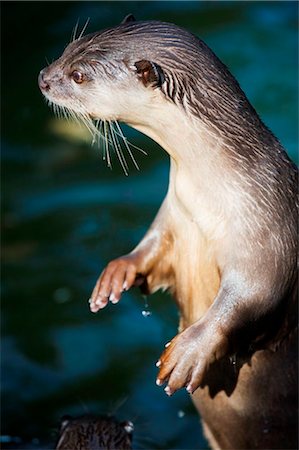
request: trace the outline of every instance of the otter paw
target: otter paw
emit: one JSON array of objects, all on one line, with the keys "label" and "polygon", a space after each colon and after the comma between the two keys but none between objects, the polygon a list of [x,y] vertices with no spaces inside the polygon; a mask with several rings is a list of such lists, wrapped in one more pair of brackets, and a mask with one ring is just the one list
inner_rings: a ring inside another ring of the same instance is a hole
[{"label": "otter paw", "polygon": [[96,312],[100,309],[104,308],[108,303],[109,301],[114,304],[118,303],[123,292],[128,290],[134,283],[136,277],[137,269],[134,263],[131,262],[129,258],[123,257],[111,261],[104,270],[98,280],[89,301],[90,305],[90,309],[92,312]]},{"label": "otter paw", "polygon": [[170,343],[166,344],[166,348],[157,364],[156,364],[159,369],[159,373],[156,382],[159,386],[167,382],[167,385],[165,391],[167,395],[171,395],[179,389],[185,387],[190,394],[191,394],[200,386],[207,367],[207,358],[200,349],[202,348],[197,339],[187,335],[186,330],[174,338]]}]

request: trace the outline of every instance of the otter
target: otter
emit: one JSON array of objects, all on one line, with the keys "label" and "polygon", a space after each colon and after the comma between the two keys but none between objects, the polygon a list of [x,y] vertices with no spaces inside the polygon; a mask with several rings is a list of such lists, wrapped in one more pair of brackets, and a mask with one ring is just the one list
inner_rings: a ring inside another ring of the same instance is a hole
[{"label": "otter", "polygon": [[72,418],[71,416],[67,416],[62,419],[56,450],[131,450],[132,446],[132,434],[134,427],[132,422],[119,422],[111,417],[87,416]]},{"label": "otter", "polygon": [[143,239],[131,252],[110,262],[101,274],[91,295],[90,310],[96,313],[110,302],[117,303],[124,292],[136,284],[149,293],[162,289],[169,290],[177,302],[180,313],[179,333],[166,346],[158,362],[157,385],[166,384],[165,391],[169,396],[185,386],[201,416],[204,432],[212,449],[297,449],[297,223],[298,205],[297,188],[298,172],[279,141],[265,125],[228,69],[202,40],[176,25],[155,21],[132,21],[130,17],[118,26],[78,38],[68,45],[61,57],[40,72],[39,86],[47,101],[85,121],[95,119],[124,122],[155,140],[170,155],[170,170],[168,191],[156,217]]}]

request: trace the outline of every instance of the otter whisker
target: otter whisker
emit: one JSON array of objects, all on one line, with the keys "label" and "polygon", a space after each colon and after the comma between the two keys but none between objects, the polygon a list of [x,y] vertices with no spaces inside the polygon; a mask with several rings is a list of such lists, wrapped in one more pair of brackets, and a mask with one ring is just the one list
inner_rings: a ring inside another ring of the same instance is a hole
[{"label": "otter whisker", "polygon": [[92,141],[96,140],[95,139],[95,135],[98,131],[90,117],[84,113],[80,113],[70,110],[72,111],[72,115],[76,121],[77,122],[81,125],[83,124],[88,130],[92,136]]},{"label": "otter whisker", "polygon": [[92,135],[93,136],[92,141],[92,146],[97,142],[99,147],[103,146],[103,160],[107,160],[107,167],[112,168],[111,160],[110,158],[109,145],[113,146],[113,141],[109,137],[109,129],[107,126],[106,122],[99,119],[95,121],[92,121],[89,116],[82,114],[79,118],[84,124]]},{"label": "otter whisker", "polygon": [[61,119],[63,118],[63,108],[61,108],[57,105],[54,105],[54,110],[58,118]]},{"label": "otter whisker", "polygon": [[108,137],[109,129],[106,121],[103,121],[104,130],[105,142],[105,152],[107,160],[107,164],[110,169],[112,169],[112,164],[110,156],[109,148],[109,144]]},{"label": "otter whisker", "polygon": [[[125,174],[128,175],[129,167],[123,152],[124,149],[121,143],[122,142],[134,164],[138,171],[140,169],[130,147],[134,148],[146,155],[148,154],[142,149],[129,142],[127,138],[125,137],[120,125],[117,121],[110,121],[102,120],[92,121],[89,116],[81,115],[80,118],[93,136],[92,144],[94,145],[97,135],[99,144],[104,142],[103,159],[107,161],[107,166],[112,169],[112,164],[110,156],[110,146],[114,148]],[[121,137],[121,142],[117,139]]]},{"label": "otter whisker", "polygon": [[106,148],[107,144],[107,137],[105,134],[104,121],[100,120],[98,123],[99,130],[98,130],[101,135],[103,144],[103,156],[102,156],[104,161],[107,161],[107,152]]},{"label": "otter whisker", "polygon": [[88,129],[94,140],[94,135],[96,134],[96,130],[94,125],[92,121],[88,116],[83,114],[75,113],[78,121],[79,121]]},{"label": "otter whisker", "polygon": [[105,149],[105,142],[106,142],[103,126],[103,121],[101,120],[97,121],[96,123],[98,130],[98,132],[101,134],[103,141],[104,146],[103,151],[103,160],[106,160]]},{"label": "otter whisker", "polygon": [[70,114],[68,109],[64,107],[62,107],[61,110],[64,117],[68,122],[70,119]]},{"label": "otter whisker", "polygon": [[112,163],[111,161],[109,147],[115,148],[118,157],[125,173],[124,164],[128,170],[128,166],[122,157],[122,150],[120,145],[114,135],[115,131],[111,127],[111,122],[104,120],[93,122],[94,131],[100,139],[100,140],[104,142],[103,160],[106,160],[108,168],[112,168]]},{"label": "otter whisker", "polygon": [[49,100],[48,101],[48,106],[52,108],[55,115],[56,117],[57,115],[58,119],[61,119],[60,108],[57,104],[54,103]]},{"label": "otter whisker", "polygon": [[122,130],[118,122],[116,120],[114,123],[118,130],[118,134],[116,130],[116,134],[119,136],[120,136],[123,141],[124,144],[131,158],[133,163],[137,169],[138,170],[140,170],[135,158],[128,144],[127,139],[124,135]]},{"label": "otter whisker", "polygon": [[146,151],[139,147],[135,145],[126,138],[126,140],[129,146],[137,150],[143,154],[147,156],[148,156],[148,153]]},{"label": "otter whisker", "polygon": [[107,162],[107,166],[111,168],[111,164],[109,150],[109,144],[112,145],[112,141],[108,140],[107,134],[105,130],[105,121],[100,120],[96,120],[93,125],[95,126],[94,133],[94,142],[96,137],[97,137],[98,146],[103,148],[102,156],[103,160]]},{"label": "otter whisker", "polygon": [[137,170],[140,170],[139,166],[133,154],[131,147],[135,148],[143,154],[148,155],[145,151],[128,141],[123,132],[120,125],[117,121],[93,120],[84,112],[78,112],[66,107],[54,103],[50,101],[48,101],[49,106],[52,107],[54,114],[60,119],[64,119],[67,121],[73,120],[81,126],[83,124],[91,134],[92,138],[92,146],[96,145],[101,148],[102,146],[103,152],[102,156],[110,170],[112,167],[112,162],[110,154],[110,147],[114,149],[125,175],[128,176],[129,172],[129,168],[128,163],[124,155],[124,149],[126,149],[133,163]]},{"label": "otter whisker", "polygon": [[51,104],[49,101],[49,107],[50,105],[53,109],[54,115],[58,117],[59,118],[58,112],[57,109],[57,105],[55,104]]},{"label": "otter whisker", "polygon": [[[115,125],[116,124],[119,131],[120,132],[115,131],[117,135],[121,137],[124,142],[130,147],[134,148],[143,154],[147,156],[148,154],[146,151],[130,142],[124,135],[124,134],[118,121],[114,121]],[[131,152],[131,149],[130,150]]]},{"label": "otter whisker", "polygon": [[102,134],[98,128],[100,123],[100,120],[96,120],[94,124],[94,125],[97,130],[97,131],[98,132],[94,131],[92,139],[92,143],[90,144],[93,146],[97,140],[98,144],[99,142],[99,140],[102,136]]},{"label": "otter whisker", "polygon": [[62,108],[59,108],[60,113],[62,117],[64,117],[65,120],[69,121],[70,119],[69,115],[67,113],[65,108],[64,107],[60,107]]},{"label": "otter whisker", "polygon": [[82,126],[82,122],[79,117],[77,117],[75,113],[71,110],[67,108],[65,108],[65,111],[64,111],[66,119],[69,121],[67,122],[75,121],[79,124],[78,125]]},{"label": "otter whisker", "polygon": [[69,42],[74,42],[76,40],[76,36],[78,29],[79,23],[79,19],[78,19],[74,28],[73,29],[71,37],[71,41]]},{"label": "otter whisker", "polygon": [[53,110],[56,117],[57,115],[58,119],[61,119],[60,108],[55,104],[51,105],[53,106]]},{"label": "otter whisker", "polygon": [[90,18],[88,17],[85,23],[85,25],[84,25],[80,34],[78,37],[78,39],[81,39],[84,33],[85,32],[90,21]]},{"label": "otter whisker", "polygon": [[123,154],[122,149],[117,138],[115,131],[111,122],[108,122],[109,128],[111,133],[111,137],[114,145],[115,150],[121,165],[126,176],[128,176],[128,167],[127,162]]}]

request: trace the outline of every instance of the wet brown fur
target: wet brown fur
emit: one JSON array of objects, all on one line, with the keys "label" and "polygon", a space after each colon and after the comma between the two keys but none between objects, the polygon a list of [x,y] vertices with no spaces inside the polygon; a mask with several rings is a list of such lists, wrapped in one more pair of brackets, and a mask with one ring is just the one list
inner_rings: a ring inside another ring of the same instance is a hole
[{"label": "wet brown fur", "polygon": [[55,448],[57,450],[132,450],[132,438],[133,424],[130,422],[119,422],[111,417],[85,416],[74,418],[67,416],[62,421],[57,444]]}]

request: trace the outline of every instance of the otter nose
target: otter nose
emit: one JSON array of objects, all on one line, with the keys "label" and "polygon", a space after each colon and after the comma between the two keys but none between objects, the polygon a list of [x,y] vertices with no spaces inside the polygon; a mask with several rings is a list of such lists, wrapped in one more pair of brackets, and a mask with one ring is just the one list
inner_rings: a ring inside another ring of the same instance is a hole
[{"label": "otter nose", "polygon": [[47,91],[51,88],[50,87],[49,83],[45,80],[44,75],[44,70],[41,70],[38,77],[38,83],[41,90],[43,91],[43,90]]}]

